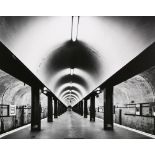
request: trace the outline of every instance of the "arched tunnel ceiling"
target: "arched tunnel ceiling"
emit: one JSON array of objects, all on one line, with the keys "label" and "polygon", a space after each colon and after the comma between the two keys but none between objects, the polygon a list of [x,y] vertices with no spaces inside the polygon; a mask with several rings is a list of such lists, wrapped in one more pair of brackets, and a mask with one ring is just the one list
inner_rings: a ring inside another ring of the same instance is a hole
[{"label": "arched tunnel ceiling", "polygon": [[[8,105],[13,104],[11,105],[23,106],[21,105],[30,106],[31,104],[31,89],[29,85],[27,85],[15,78],[5,72],[1,70],[0,71],[0,104]],[[40,98],[40,100],[41,106],[47,107],[47,98],[46,96],[42,94]]]},{"label": "arched tunnel ceiling", "polygon": [[[118,104],[120,105],[134,103],[143,103],[154,102],[154,96],[153,89],[155,85],[154,86],[152,85],[151,87],[151,83],[148,83],[148,81],[144,76],[146,72],[149,72],[149,70],[148,70],[144,72],[131,78],[126,81],[121,83],[118,85],[114,87],[114,102],[117,106]],[[146,77],[151,77],[152,75],[148,76]],[[149,82],[151,82],[150,80]]]},{"label": "arched tunnel ceiling", "polygon": [[[65,103],[63,91],[74,90],[74,95],[76,94],[77,98],[81,99],[106,80],[139,54],[155,40],[155,17],[80,17],[79,19],[78,34],[76,43],[71,41],[71,29],[72,17],[0,17],[0,39],[32,72],[61,100]],[[74,69],[74,75],[70,74],[71,69]],[[74,101],[73,104],[74,104],[79,101]]]}]

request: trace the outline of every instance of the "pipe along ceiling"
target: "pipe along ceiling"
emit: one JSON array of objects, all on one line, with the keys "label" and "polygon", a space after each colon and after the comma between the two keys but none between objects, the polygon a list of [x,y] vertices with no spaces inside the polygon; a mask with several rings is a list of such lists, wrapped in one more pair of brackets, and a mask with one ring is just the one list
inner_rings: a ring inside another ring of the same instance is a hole
[{"label": "pipe along ceiling", "polygon": [[50,89],[65,105],[74,105],[92,91],[123,67],[125,65],[139,54],[155,40],[155,17],[81,17],[75,16],[73,17],[0,17],[0,39],[11,52],[22,61],[24,65],[30,69],[38,79],[44,83],[46,87]]}]

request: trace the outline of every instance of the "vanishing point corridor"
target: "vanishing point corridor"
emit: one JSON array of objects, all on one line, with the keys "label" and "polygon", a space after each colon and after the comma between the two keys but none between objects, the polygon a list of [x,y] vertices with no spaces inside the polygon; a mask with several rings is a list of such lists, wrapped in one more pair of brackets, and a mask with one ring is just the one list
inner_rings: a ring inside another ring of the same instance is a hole
[{"label": "vanishing point corridor", "polygon": [[96,119],[96,122],[94,123],[91,122],[87,119],[82,118],[77,114],[71,111],[68,111],[65,113],[57,120],[52,124],[48,123],[46,119],[42,120],[42,128],[40,132],[30,132],[30,126],[25,128],[3,137],[5,140],[5,138],[18,139],[32,139],[36,138],[40,139],[131,139],[129,138],[134,139],[132,138],[139,139],[145,139],[150,137],[148,137],[120,127],[115,126],[115,127],[114,131],[107,131],[103,130],[103,123],[101,119]]},{"label": "vanishing point corridor", "polygon": [[155,17],[131,16],[18,16],[0,16],[0,138],[11,139],[144,139],[155,138]]}]

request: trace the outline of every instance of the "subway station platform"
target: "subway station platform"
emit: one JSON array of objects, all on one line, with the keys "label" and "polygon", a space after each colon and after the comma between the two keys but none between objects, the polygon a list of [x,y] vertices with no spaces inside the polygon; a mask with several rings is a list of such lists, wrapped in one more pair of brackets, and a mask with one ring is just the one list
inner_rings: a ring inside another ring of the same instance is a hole
[{"label": "subway station platform", "polygon": [[30,126],[26,126],[26,127],[13,133],[7,135],[1,138],[8,139],[146,139],[150,138],[150,137],[119,127],[115,125],[113,131],[109,131],[103,130],[103,121],[100,119],[96,119],[96,121],[94,122],[90,122],[88,117],[87,119],[82,117],[74,112],[67,111],[67,112],[62,115],[57,119],[54,119],[54,122],[50,123],[47,122],[47,119],[43,119],[41,123],[42,123],[41,131],[33,132],[30,131]]}]

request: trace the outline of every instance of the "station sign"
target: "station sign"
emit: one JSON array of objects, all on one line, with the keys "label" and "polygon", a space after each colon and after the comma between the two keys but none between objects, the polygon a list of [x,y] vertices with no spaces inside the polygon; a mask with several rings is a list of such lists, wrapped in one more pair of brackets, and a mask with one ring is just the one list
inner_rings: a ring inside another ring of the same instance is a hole
[{"label": "station sign", "polygon": [[0,117],[5,117],[9,116],[9,105],[0,105]]},{"label": "station sign", "polygon": [[15,116],[16,114],[16,105],[10,105],[9,108],[9,115],[11,116]]}]

